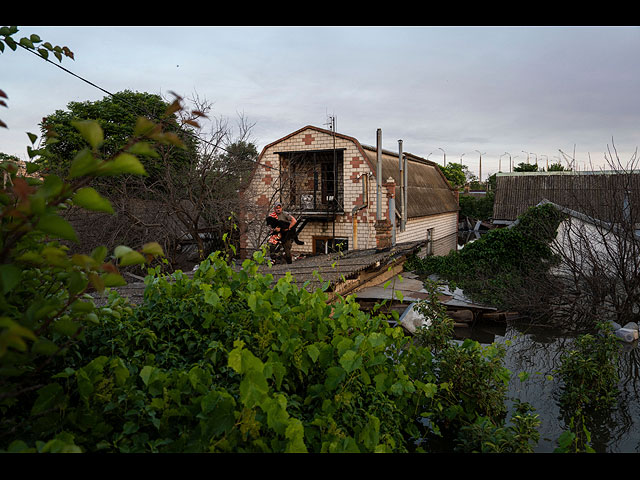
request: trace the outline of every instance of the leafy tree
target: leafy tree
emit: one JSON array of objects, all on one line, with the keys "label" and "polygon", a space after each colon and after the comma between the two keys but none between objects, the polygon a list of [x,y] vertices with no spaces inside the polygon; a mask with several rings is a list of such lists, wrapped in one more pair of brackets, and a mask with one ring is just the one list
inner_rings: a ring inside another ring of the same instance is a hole
[{"label": "leafy tree", "polygon": [[0,152],[0,161],[10,160],[11,161],[19,161],[19,160],[16,156],[3,153],[4,152]]},{"label": "leafy tree", "polygon": [[551,172],[552,171],[568,171],[572,170],[570,168],[566,168],[560,163],[556,163],[549,165],[549,166],[547,171]]},{"label": "leafy tree", "polygon": [[467,179],[469,175],[468,167],[464,165],[457,163],[450,162],[452,163],[448,163],[446,167],[439,165],[438,166],[452,186],[454,188],[459,188],[463,186],[467,183]]},{"label": "leafy tree", "polygon": [[562,354],[558,374],[562,382],[559,398],[561,414],[567,429],[558,440],[559,444],[557,451],[566,452],[592,452],[590,428],[600,424],[605,413],[611,413],[615,406],[618,397],[620,349],[611,324],[607,322],[599,322],[592,333],[582,334],[576,338],[573,346]]},{"label": "leafy tree", "polygon": [[538,171],[538,165],[536,164],[531,164],[522,162],[513,168],[514,173],[515,172],[534,172]]},{"label": "leafy tree", "polygon": [[[79,120],[96,120],[104,132],[105,140],[98,150],[103,157],[113,157],[116,153],[132,148],[128,142],[133,134],[140,115],[150,121],[159,119],[167,112],[162,121],[165,132],[169,132],[190,148],[195,148],[193,141],[180,126],[174,113],[179,109],[175,101],[171,106],[158,95],[125,90],[97,101],[69,102],[66,110],[58,110],[42,119],[41,134],[56,138],[54,142],[50,142],[46,156],[40,159],[40,163],[50,171],[60,174],[68,169],[72,159],[87,145],[81,135],[73,126],[73,122]],[[137,144],[133,153],[138,155],[147,173],[145,184],[150,185],[155,184],[164,171],[164,164],[158,160],[159,154],[168,157],[173,164],[185,164],[188,153],[185,149],[176,149],[170,144],[161,145],[150,137],[147,143]],[[113,181],[100,182],[96,187],[107,193]]]},{"label": "leafy tree", "polygon": [[461,194],[459,198],[460,209],[460,215],[472,218],[478,220],[489,220],[493,215],[493,207],[495,195],[493,191],[490,191],[481,197],[475,197],[471,195]]}]

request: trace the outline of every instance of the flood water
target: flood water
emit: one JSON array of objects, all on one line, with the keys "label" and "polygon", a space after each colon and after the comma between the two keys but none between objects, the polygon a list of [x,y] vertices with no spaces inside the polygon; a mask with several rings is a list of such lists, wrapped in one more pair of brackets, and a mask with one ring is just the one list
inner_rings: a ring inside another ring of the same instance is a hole
[{"label": "flood water", "polygon": [[[529,327],[516,324],[507,325],[485,324],[478,322],[473,330],[463,329],[458,331],[458,338],[471,338],[483,344],[497,343],[506,344],[505,366],[513,373],[507,396],[511,399],[516,398],[533,406],[541,422],[539,429],[540,439],[535,450],[538,453],[551,453],[557,446],[557,440],[568,427],[561,415],[557,400],[560,393],[560,380],[555,371],[559,367],[561,354],[569,348],[573,339],[562,335],[553,329],[540,327]],[[588,427],[591,434],[591,446],[597,453],[640,453],[640,349],[637,341],[632,344],[621,342],[619,393],[617,406],[599,417]],[[518,376],[520,372],[526,372],[530,375],[525,381],[521,381]],[[514,405],[510,399],[509,406]],[[512,412],[510,408],[508,419]]]}]

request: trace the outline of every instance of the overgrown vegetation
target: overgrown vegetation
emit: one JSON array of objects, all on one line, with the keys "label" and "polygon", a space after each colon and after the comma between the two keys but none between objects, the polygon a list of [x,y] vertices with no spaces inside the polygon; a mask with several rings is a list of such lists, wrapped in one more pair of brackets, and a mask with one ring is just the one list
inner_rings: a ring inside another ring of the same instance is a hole
[{"label": "overgrown vegetation", "polygon": [[467,217],[477,220],[490,220],[493,215],[493,207],[495,194],[494,191],[488,191],[485,195],[478,197],[466,194],[460,194],[459,199],[460,210],[459,214],[460,218]]},{"label": "overgrown vegetation", "polygon": [[[273,277],[257,273],[263,258],[259,253],[236,271],[217,253],[202,263],[192,279],[178,272],[171,280],[155,273],[147,277],[144,304],[134,309],[112,292],[108,306],[95,310],[98,322],[85,330],[84,335],[57,355],[38,373],[40,388],[21,395],[21,402],[3,402],[3,443],[8,451],[203,452],[421,452],[437,438],[462,450],[491,449],[486,442],[499,436],[504,440],[513,427],[504,427],[506,388],[510,373],[502,366],[503,350],[469,341],[461,345],[446,340],[438,342],[438,357],[431,352],[430,343],[414,346],[400,327],[390,328],[385,316],[366,315],[350,297],[328,306],[325,292],[298,289],[288,276],[273,284]],[[522,437],[509,448],[531,451],[532,445]],[[525,437],[535,444],[537,437],[533,423]],[[436,311],[430,315],[450,323]]]},{"label": "overgrown vegetation", "polygon": [[[518,223],[511,228],[493,229],[477,240],[465,246],[462,250],[454,251],[443,257],[430,256],[422,259],[414,258],[409,261],[408,268],[422,274],[437,274],[452,285],[462,288],[466,294],[477,301],[503,308],[517,308],[521,311],[543,305],[544,298],[540,298],[546,283],[539,280],[545,276],[549,268],[555,264],[556,257],[550,246],[562,217],[559,211],[551,205],[547,204],[531,208],[519,217]],[[534,285],[541,288],[532,291]]]},{"label": "overgrown vegetation", "polygon": [[580,335],[576,340],[574,347],[563,354],[558,372],[562,385],[558,401],[561,408],[561,415],[568,427],[558,440],[558,452],[593,452],[590,429],[593,422],[594,415],[608,412],[615,406],[618,393],[620,344],[613,334],[611,323],[605,322],[599,324],[596,332]]}]

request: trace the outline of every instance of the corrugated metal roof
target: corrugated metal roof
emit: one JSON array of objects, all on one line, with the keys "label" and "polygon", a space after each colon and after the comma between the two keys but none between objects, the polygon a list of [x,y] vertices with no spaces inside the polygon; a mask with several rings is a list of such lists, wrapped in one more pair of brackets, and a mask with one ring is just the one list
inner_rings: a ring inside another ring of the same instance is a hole
[{"label": "corrugated metal roof", "polygon": [[[546,200],[598,219],[606,221],[614,220],[622,212],[625,200],[625,193],[628,192],[627,199],[633,206],[640,206],[640,174],[635,173],[597,172],[542,172],[522,173],[516,174],[497,174],[493,216],[494,221],[513,221],[530,207]],[[632,214],[639,216],[638,208],[631,208]]]}]

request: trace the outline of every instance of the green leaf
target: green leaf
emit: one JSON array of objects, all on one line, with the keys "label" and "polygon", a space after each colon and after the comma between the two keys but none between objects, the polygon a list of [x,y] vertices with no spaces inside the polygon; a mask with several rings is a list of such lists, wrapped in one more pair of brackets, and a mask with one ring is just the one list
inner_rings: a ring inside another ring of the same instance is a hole
[{"label": "green leaf", "polygon": [[127,283],[122,276],[116,273],[107,273],[103,278],[103,280],[105,287],[114,287],[127,285]]},{"label": "green leaf", "polygon": [[77,236],[72,226],[68,221],[54,214],[42,216],[36,227],[43,232],[60,238],[73,241],[78,242]]},{"label": "green leaf", "polygon": [[120,258],[125,255],[125,254],[130,252],[133,251],[130,247],[123,245],[119,245],[121,246],[117,246],[114,250],[114,254],[116,258]]},{"label": "green leaf", "polygon": [[8,332],[18,337],[29,339],[35,341],[37,338],[33,332],[27,328],[23,326],[11,319],[7,317],[0,317],[0,327],[7,328]]},{"label": "green leaf", "polygon": [[99,264],[103,262],[105,258],[108,251],[106,247],[104,246],[98,246],[92,251],[91,256],[93,258],[95,262]]},{"label": "green leaf", "polygon": [[92,312],[95,308],[95,306],[93,302],[89,301],[87,302],[79,300],[76,300],[76,301],[72,303],[71,308],[73,313],[87,313]]},{"label": "green leaf", "polygon": [[335,366],[331,367],[327,371],[327,377],[324,383],[325,387],[330,390],[334,390],[344,379],[346,377],[346,373],[344,369],[340,367]]},{"label": "green leaf", "polygon": [[41,167],[37,164],[32,162],[27,162],[26,165],[26,170],[28,174],[31,174],[37,172],[40,168]]},{"label": "green leaf", "polygon": [[141,162],[134,155],[127,153],[122,153],[112,160],[106,162],[101,165],[97,173],[100,175],[114,175],[123,174],[146,175],[147,174]]},{"label": "green leaf", "polygon": [[85,289],[89,281],[79,271],[75,270],[70,273],[68,281],[68,285],[69,295],[72,296],[77,294]]},{"label": "green leaf", "polygon": [[47,175],[44,180],[40,189],[38,193],[43,195],[45,198],[49,199],[54,197],[58,195],[62,190],[64,185],[61,179],[56,175]]},{"label": "green leaf", "polygon": [[52,383],[38,390],[38,396],[31,410],[31,415],[36,415],[61,406],[64,402],[64,396],[62,387],[56,383]]},{"label": "green leaf", "polygon": [[365,426],[358,435],[359,439],[369,451],[373,451],[379,442],[380,436],[380,421],[375,415],[370,415],[369,420]]},{"label": "green leaf", "polygon": [[144,366],[140,373],[140,376],[145,384],[145,385],[149,385],[150,381],[151,382],[155,372],[158,368],[150,366]]},{"label": "green leaf", "polygon": [[19,282],[22,274],[22,270],[16,266],[12,264],[0,265],[0,285],[2,293],[5,294],[12,290]]},{"label": "green leaf", "polygon": [[98,167],[99,163],[93,156],[90,149],[86,148],[78,152],[74,158],[70,167],[69,174],[69,178],[76,178],[88,174],[92,172]]},{"label": "green leaf", "polygon": [[205,416],[206,425],[210,428],[213,435],[219,435],[225,432],[229,432],[234,428],[235,422],[235,417],[234,413],[235,403],[233,397],[226,392],[211,391],[201,399],[200,403],[202,411]]},{"label": "green leaf", "polygon": [[128,151],[135,155],[150,156],[156,158],[160,156],[156,150],[154,149],[152,145],[147,142],[138,142],[132,146]]},{"label": "green leaf", "polygon": [[64,316],[55,321],[53,325],[53,330],[58,333],[68,336],[72,336],[75,335],[80,327],[80,325],[75,322],[67,316]]},{"label": "green leaf", "polygon": [[115,358],[111,360],[111,366],[115,375],[117,385],[122,386],[125,382],[129,375],[129,371],[126,367],[123,361],[119,358]]},{"label": "green leaf", "polygon": [[306,351],[309,356],[315,364],[320,354],[320,352],[318,348],[314,345],[309,345],[306,347]]},{"label": "green leaf", "polygon": [[32,345],[32,352],[35,353],[50,356],[55,354],[59,349],[58,345],[51,341],[45,338],[40,338]]},{"label": "green leaf", "polygon": [[304,428],[302,422],[298,419],[292,418],[285,432],[285,436],[289,441],[284,452],[288,453],[307,453],[307,449],[304,443]]},{"label": "green leaf", "polygon": [[78,130],[84,139],[94,149],[100,148],[104,141],[104,136],[103,131],[98,122],[94,120],[83,120],[79,121],[71,121],[72,125]]},{"label": "green leaf", "polygon": [[156,128],[156,124],[150,120],[144,117],[139,117],[136,122],[136,125],[134,129],[134,136],[144,136],[149,134]]},{"label": "green leaf", "polygon": [[164,254],[162,247],[156,242],[151,242],[144,244],[141,250],[141,253],[146,254],[157,256],[163,256]]},{"label": "green leaf", "polygon": [[211,291],[206,291],[204,295],[204,302],[208,304],[214,306],[218,305],[220,302],[220,298],[215,292]]},{"label": "green leaf", "polygon": [[31,49],[35,48],[33,44],[28,38],[24,37],[19,40],[19,44],[27,48]]},{"label": "green leaf", "polygon": [[145,263],[145,257],[140,253],[136,251],[132,250],[126,253],[120,257],[119,262],[119,266],[125,266],[141,264]]},{"label": "green leaf", "polygon": [[343,367],[346,372],[350,372],[355,370],[359,368],[362,364],[362,357],[355,352],[357,351],[351,350],[346,351],[341,357],[339,361],[341,366]]},{"label": "green leaf", "polygon": [[89,187],[85,187],[78,190],[74,196],[73,199],[74,204],[92,211],[100,211],[110,213],[114,213],[114,211],[109,200],[101,196],[94,188]]},{"label": "green leaf", "polygon": [[249,369],[244,375],[239,387],[240,397],[245,406],[249,408],[261,403],[266,396],[268,391],[268,385],[263,372],[255,369]]}]

